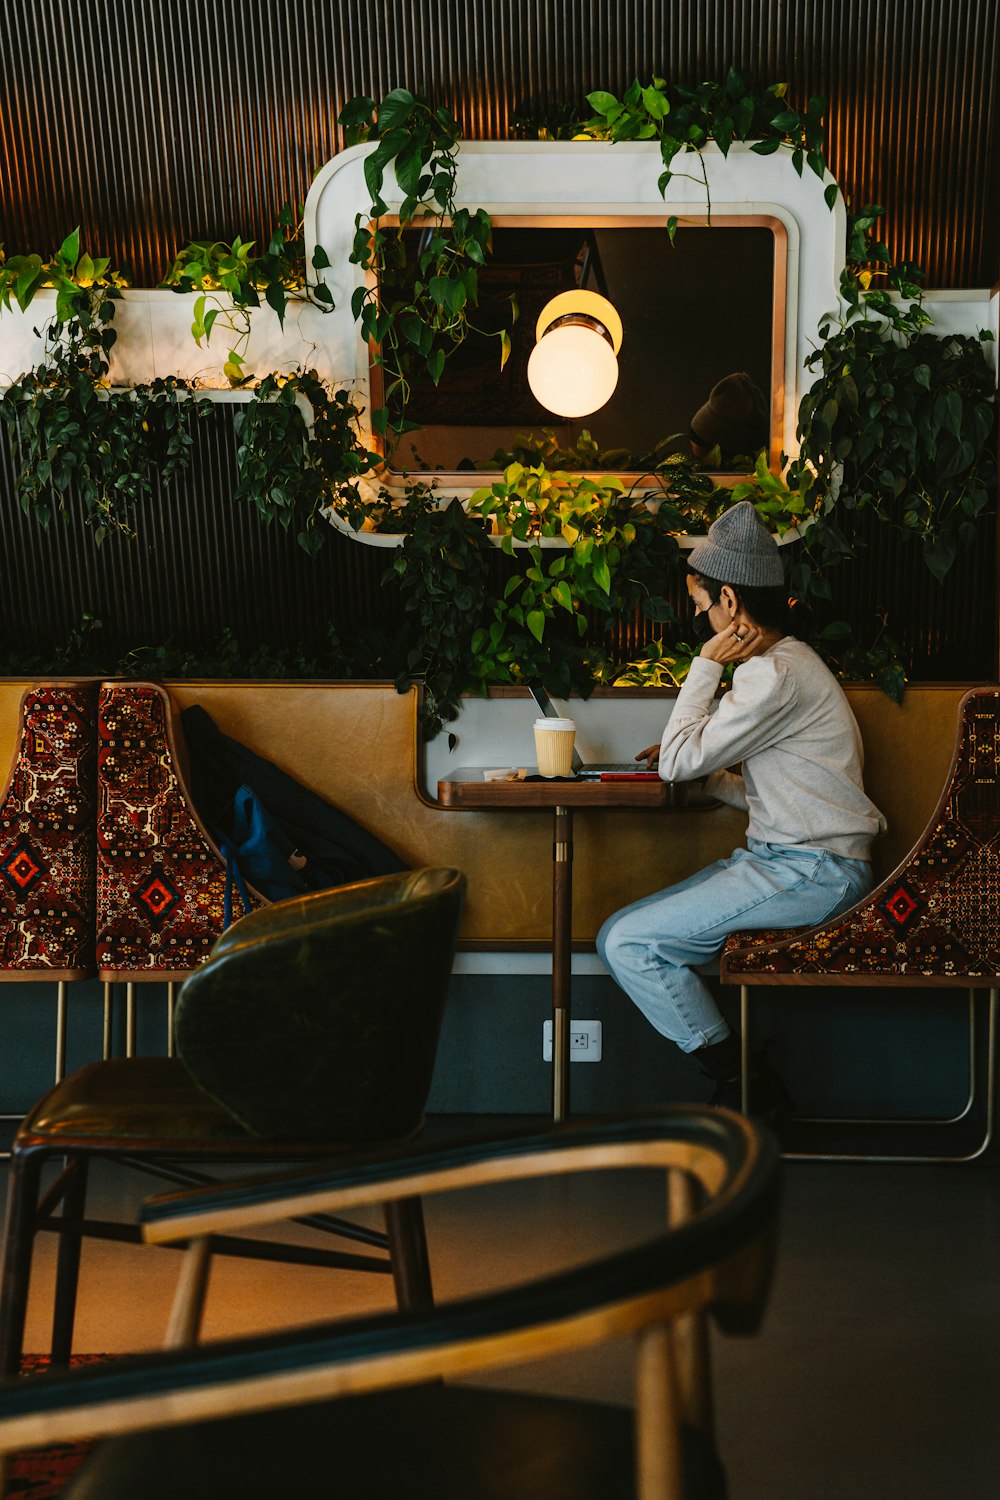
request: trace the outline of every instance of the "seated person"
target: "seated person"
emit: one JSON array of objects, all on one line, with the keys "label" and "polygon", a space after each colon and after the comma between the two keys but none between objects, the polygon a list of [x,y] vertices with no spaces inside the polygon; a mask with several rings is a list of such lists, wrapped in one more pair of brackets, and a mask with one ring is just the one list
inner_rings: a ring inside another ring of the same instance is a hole
[{"label": "seated person", "polygon": [[[708,793],[748,813],[746,846],[671,887],[656,892],[609,916],[597,939],[598,951],[614,978],[657,1031],[695,1058],[717,1086],[712,1102],[739,1108],[740,1045],[697,968],[718,957],[730,932],[817,925],[856,903],[872,888],[870,848],[886,821],[863,791],[861,735],[842,688],[811,648],[788,633],[788,601],[777,544],[747,500],[726,510],[688,557],[687,587],[700,647],[659,744],[638,753],[668,781],[703,779]],[[791,1107],[782,1083],[761,1053],[751,1057],[750,1109],[779,1125]],[[736,663],[730,691],[715,701],[724,667]]]}]

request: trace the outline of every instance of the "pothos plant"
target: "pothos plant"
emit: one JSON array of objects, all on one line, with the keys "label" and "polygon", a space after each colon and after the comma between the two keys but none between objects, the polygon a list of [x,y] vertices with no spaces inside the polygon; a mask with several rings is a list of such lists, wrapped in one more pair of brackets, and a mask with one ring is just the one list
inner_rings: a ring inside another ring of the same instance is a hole
[{"label": "pothos plant", "polygon": [[[472,327],[479,296],[478,272],[491,250],[491,217],[481,208],[473,210],[455,204],[459,125],[449,110],[399,87],[377,104],[368,96],[350,99],[339,116],[349,145],[374,139],[378,146],[365,160],[365,177],[372,201],[368,213],[357,215],[351,262],[372,275],[370,283],[356,288],[352,298],[352,314],[374,347],[373,362],[383,372],[382,406],[372,412],[372,426],[389,444],[417,426],[405,417],[414,371],[425,371],[437,385],[448,357],[464,342]],[[381,195],[385,172],[391,163],[403,195],[395,225],[384,223],[389,208]],[[502,369],[511,348],[507,328],[498,332],[498,365]],[[416,248],[407,242],[407,228],[422,230]],[[512,298],[511,319],[517,316],[516,304]]]},{"label": "pothos plant", "polygon": [[[675,571],[682,518],[666,498],[658,507],[629,491],[617,476],[592,477],[512,464],[499,482],[476,491],[465,505],[456,499],[443,509],[429,485],[411,485],[404,505],[395,507],[384,495],[371,508],[374,521],[404,534],[386,578],[396,587],[413,639],[401,681],[418,674],[425,682],[425,729],[430,735],[456,715],[463,692],[485,693],[490,685],[538,681],[558,696],[590,693],[598,681],[613,681],[626,664],[617,657],[612,640],[616,623],[637,614],[660,624],[674,618],[663,589]],[[541,546],[547,538],[564,544],[557,548]]]},{"label": "pothos plant", "polygon": [[[745,75],[731,68],[723,82],[707,81],[694,86],[672,83],[654,74],[647,85],[635,78],[620,98],[606,90],[596,90],[587,95],[588,115],[581,109],[563,113],[555,122],[522,114],[518,120],[523,134],[613,141],[657,140],[663,166],[657,182],[662,197],[675,175],[698,181],[705,190],[707,214],[711,219],[711,196],[702,150],[713,141],[725,157],[734,142],[752,142],[751,150],[763,156],[786,149],[799,176],[806,165],[821,179],[825,173],[823,116],[826,100],[817,96],[809,99],[804,114],[790,104],[786,82],[758,87]],[[839,191],[835,182],[825,188],[826,202],[832,207]],[[697,161],[697,177],[680,163],[692,153]],[[678,216],[670,216],[666,224],[672,240],[678,227]]]},{"label": "pothos plant", "polygon": [[921,304],[921,271],[910,263],[894,264],[886,247],[871,233],[884,210],[873,206],[852,221],[848,265],[841,279],[841,309],[820,327],[821,344],[806,363],[820,373],[800,405],[798,431],[801,447],[793,476],[801,493],[837,494],[837,512],[868,510],[920,545],[925,566],[937,580],[944,580],[960,549],[974,544],[980,519],[996,499],[996,455],[992,440],[995,426],[995,382],[982,345],[994,336],[937,335],[928,328],[931,320]]},{"label": "pothos plant", "polygon": [[[788,582],[795,597],[829,615],[836,605],[831,573],[861,547],[859,519],[866,511],[920,547],[924,563],[933,578],[943,582],[961,549],[974,545],[982,519],[995,503],[997,473],[994,445],[996,385],[982,345],[993,336],[935,335],[921,300],[921,271],[911,263],[897,263],[875,233],[883,208],[873,205],[849,221],[848,261],[840,281],[841,305],[821,323],[819,345],[806,363],[820,373],[800,403],[797,431],[801,449],[780,477],[760,465],[748,483],[733,490],[733,499],[749,498],[782,530],[805,521],[796,547],[789,550]],[[905,684],[905,670],[885,612],[878,611],[870,644],[861,644],[845,621],[828,619],[812,640],[843,675],[874,678],[898,701]]]},{"label": "pothos plant", "polygon": [[21,507],[47,527],[55,509],[66,519],[74,502],[80,504],[99,544],[111,531],[133,534],[131,516],[138,502],[152,493],[155,482],[166,485],[190,460],[193,439],[188,416],[204,416],[209,404],[190,400],[186,383],[168,377],[118,393],[109,389],[109,357],[116,338],[112,317],[125,279],[111,268],[108,259],[94,259],[80,247],[79,230],[74,231],[46,263],[37,254],[0,261],[0,305],[9,309],[12,298],[25,311],[42,287],[56,290],[55,312],[45,331],[43,363],[15,380],[0,397],[0,414],[10,435],[15,464],[15,487]]},{"label": "pothos plant", "polygon": [[264,521],[278,520],[285,529],[294,528],[298,543],[309,553],[317,552],[329,529],[322,515],[331,505],[356,522],[364,511],[357,481],[378,461],[378,455],[366,449],[359,437],[360,410],[345,389],[336,390],[310,369],[286,375],[268,375],[255,388],[252,402],[237,412],[234,423],[237,440],[238,484],[233,498],[253,502]]},{"label": "pothos plant", "polygon": [[[283,329],[289,302],[310,302],[324,310],[331,310],[334,298],[324,282],[310,279],[306,262],[302,208],[294,213],[290,205],[283,204],[266,250],[255,254],[255,243],[236,237],[232,243],[205,240],[192,241],[178,252],[161,285],[182,292],[197,292],[191,332],[198,346],[208,343],[215,328],[228,334],[232,342],[222,370],[232,387],[244,384],[251,374],[246,369],[246,355],[252,329],[251,312],[264,303],[274,311]],[[330,265],[324,247],[315,245],[310,263],[313,271],[320,271]]]},{"label": "pothos plant", "polygon": [[[514,464],[492,485],[473,492],[468,509],[496,526],[502,551],[513,558],[517,541],[527,544],[528,566],[510,576],[501,598],[494,601],[491,622],[476,632],[472,642],[480,684],[542,679],[551,674],[552,635],[563,634],[559,656],[594,680],[607,672],[606,638],[613,622],[637,611],[656,624],[672,620],[674,611],[662,592],[679,555],[675,534],[683,522],[668,500],[652,510],[615,476],[592,477]],[[540,545],[544,539],[559,540],[565,547],[549,550]]]}]

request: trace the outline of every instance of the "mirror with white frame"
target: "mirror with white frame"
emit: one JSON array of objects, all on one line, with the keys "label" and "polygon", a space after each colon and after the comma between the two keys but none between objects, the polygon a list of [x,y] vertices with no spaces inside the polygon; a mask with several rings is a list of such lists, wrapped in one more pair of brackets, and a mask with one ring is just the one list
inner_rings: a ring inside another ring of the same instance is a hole
[{"label": "mirror with white frame", "polygon": [[[702,184],[677,174],[665,202],[656,187],[661,164],[655,143],[557,142],[465,142],[458,155],[458,202],[490,213],[497,231],[525,236],[568,231],[598,247],[604,273],[619,255],[625,264],[615,274],[625,323],[620,375],[624,393],[640,389],[642,403],[625,394],[625,404],[646,407],[637,428],[611,426],[611,411],[557,430],[570,447],[581,426],[592,431],[601,449],[620,448],[642,458],[661,437],[689,436],[690,420],[718,381],[731,372],[747,370],[764,393],[769,418],[766,445],[771,463],[795,449],[795,411],[810,378],[805,364],[822,317],[834,307],[844,254],[845,214],[839,198],[831,210],[822,195],[830,180],[798,175],[785,155],[758,156],[745,146],[732,146],[727,157],[712,146],[703,152],[711,210]],[[364,159],[374,148],[369,144],[349,148],[321,169],[306,203],[306,241],[323,244],[331,263],[324,276],[337,305],[322,327],[326,362],[366,409],[380,401],[377,379],[373,390],[370,352],[351,314],[351,293],[364,282],[364,272],[349,262],[357,217],[367,218],[371,201],[364,178]],[[411,460],[432,469],[442,493],[464,495],[481,483],[493,452],[509,450],[511,437],[559,425],[525,403],[522,390],[512,385],[511,409],[494,400],[486,423],[427,422],[435,403],[426,401],[422,432],[415,435]],[[390,213],[397,212],[403,197],[390,171],[381,192]],[[671,214],[680,220],[676,244],[670,247],[665,225]],[[441,447],[434,425],[450,427],[457,443]],[[695,263],[703,263],[707,276],[689,283]],[[636,373],[626,373],[628,346],[637,358]],[[657,382],[664,387],[663,411],[657,410]],[[403,478],[389,470],[389,487]],[[533,318],[521,314],[529,336]]]},{"label": "mirror with white frame", "polygon": [[[681,226],[672,241],[662,219],[613,217],[520,219],[504,215],[494,220],[491,256],[479,272],[479,300],[466,341],[451,355],[436,386],[427,374],[412,381],[406,415],[420,430],[404,433],[389,453],[391,474],[432,472],[439,478],[502,469],[514,459],[575,471],[599,469],[632,475],[648,474],[667,453],[692,451],[709,471],[744,474],[762,449],[773,463],[780,453],[784,390],[784,308],[787,232],[777,218],[714,216],[712,226]],[[589,415],[562,417],[540,403],[529,385],[527,367],[535,342],[538,316],[553,297],[581,287],[607,297],[621,318],[625,335],[617,358],[617,384],[609,400]],[[406,257],[399,281],[412,281],[423,233],[409,228],[402,231]],[[382,401],[378,366],[371,361],[371,388],[377,405]],[[511,353],[501,368],[499,331],[508,331]]]}]

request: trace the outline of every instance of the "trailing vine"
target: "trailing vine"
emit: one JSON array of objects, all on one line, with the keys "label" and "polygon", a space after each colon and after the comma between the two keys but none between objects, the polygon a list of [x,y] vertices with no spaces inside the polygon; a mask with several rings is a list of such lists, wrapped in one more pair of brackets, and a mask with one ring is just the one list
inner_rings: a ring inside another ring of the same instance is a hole
[{"label": "trailing vine", "polygon": [[[897,263],[875,233],[883,208],[873,205],[849,221],[848,261],[842,274],[840,307],[820,325],[820,344],[805,363],[820,373],[800,403],[797,431],[801,449],[782,476],[771,475],[761,463],[750,480],[732,491],[732,499],[749,498],[782,529],[806,520],[799,542],[787,552],[789,589],[803,603],[828,618],[835,599],[831,576],[842,562],[855,559],[861,542],[860,518],[866,511],[921,548],[923,563],[938,582],[943,581],[961,550],[974,546],[982,520],[995,506],[997,467],[994,441],[996,398],[994,378],[982,347],[992,336],[937,335],[928,329],[930,318],[922,306],[921,271],[911,263]],[[885,614],[879,610],[869,644],[859,643],[846,621],[826,619],[811,641],[842,675],[875,679],[898,702],[905,684],[905,668]]]},{"label": "trailing vine", "polygon": [[[256,386],[252,402],[236,414],[234,423],[237,440],[238,483],[233,498],[254,504],[264,521],[277,520],[286,530],[294,528],[298,544],[311,554],[319,550],[329,530],[322,513],[330,505],[357,520],[363,507],[357,483],[379,458],[361,443],[358,424],[361,413],[346,390],[335,390],[313,371],[299,371],[288,376],[268,375]],[[306,403],[309,420],[301,408]]]},{"label": "trailing vine", "polygon": [[0,304],[9,309],[12,296],[24,310],[41,287],[56,289],[56,311],[45,332],[43,362],[11,384],[0,397],[0,415],[10,437],[15,466],[15,489],[22,509],[48,527],[55,509],[65,520],[75,502],[80,504],[99,544],[112,532],[133,535],[131,516],[137,504],[152,493],[155,484],[167,485],[190,461],[193,440],[189,418],[206,415],[209,403],[189,399],[187,383],[173,378],[159,379],[122,393],[108,390],[109,356],[116,339],[112,318],[124,278],[109,269],[108,259],[94,260],[81,248],[77,229],[47,263],[36,255],[12,258],[0,264]]},{"label": "trailing vine", "polygon": [[879,520],[920,543],[924,564],[939,582],[946,576],[960,550],[975,543],[978,521],[995,502],[996,456],[992,441],[995,422],[995,381],[982,349],[993,334],[940,336],[927,329],[931,320],[921,304],[921,271],[910,263],[896,264],[873,232],[883,209],[872,206],[852,221],[848,251],[849,261],[841,279],[841,310],[820,327],[821,346],[805,362],[820,375],[801,401],[798,424],[800,453],[790,475],[801,494],[837,495],[837,512],[872,510]]},{"label": "trailing vine", "polygon": [[[520,133],[542,137],[619,141],[658,140],[663,167],[657,182],[662,197],[674,176],[690,176],[704,188],[710,220],[711,200],[707,173],[701,151],[713,141],[725,157],[734,142],[752,141],[751,150],[765,156],[786,148],[800,177],[806,164],[821,180],[825,173],[823,116],[827,102],[821,97],[810,98],[803,114],[789,103],[786,82],[756,88],[746,75],[730,68],[724,82],[704,82],[694,86],[673,83],[654,75],[645,86],[636,77],[620,98],[605,89],[588,93],[589,116],[581,109],[557,111],[555,118],[522,113],[517,117]],[[691,152],[697,155],[698,177],[684,170],[679,161]],[[826,203],[832,208],[839,190],[834,182],[825,188]],[[678,226],[678,216],[669,217],[667,227],[672,240]]]},{"label": "trailing vine", "polygon": [[[367,215],[357,215],[351,262],[374,275],[374,284],[355,289],[351,310],[363,333],[374,345],[373,362],[383,373],[382,406],[372,411],[372,428],[390,444],[402,434],[419,426],[405,418],[414,370],[425,370],[436,386],[448,358],[467,338],[479,296],[478,271],[488,257],[492,225],[488,213],[455,205],[459,127],[449,110],[399,87],[377,104],[369,96],[349,100],[339,116],[349,145],[376,139],[377,147],[365,160],[365,179],[373,201]],[[396,226],[384,225],[387,206],[381,195],[385,171],[391,163],[403,195]],[[502,369],[511,348],[507,329],[499,332],[499,364]],[[409,226],[423,230],[417,248],[408,247],[404,232]]]}]

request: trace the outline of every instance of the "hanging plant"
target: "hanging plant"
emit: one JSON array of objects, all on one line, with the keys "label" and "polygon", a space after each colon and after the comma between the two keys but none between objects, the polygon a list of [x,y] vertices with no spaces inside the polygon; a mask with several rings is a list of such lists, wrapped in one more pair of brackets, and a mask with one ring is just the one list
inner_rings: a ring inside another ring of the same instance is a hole
[{"label": "hanging plant", "polygon": [[434,493],[427,485],[410,486],[405,506],[394,514],[407,533],[382,581],[397,592],[407,629],[407,645],[396,679],[397,688],[404,692],[415,677],[423,681],[422,729],[428,740],[460,712],[461,696],[476,681],[475,632],[488,619],[491,597],[491,549],[482,520],[469,514],[457,499],[441,510]]},{"label": "hanging plant", "polygon": [[982,346],[994,336],[986,330],[977,337],[934,334],[921,300],[921,271],[910,263],[896,264],[873,232],[883,209],[875,205],[852,221],[848,249],[849,263],[841,278],[841,309],[820,327],[821,346],[805,362],[820,375],[804,396],[799,412],[800,454],[790,474],[801,493],[830,496],[837,490],[836,513],[867,510],[920,545],[925,566],[939,582],[946,576],[960,550],[975,544],[979,522],[995,502],[997,476],[994,437],[996,414],[995,380]]},{"label": "hanging plant", "polygon": [[[179,251],[160,286],[181,292],[197,293],[191,332],[198,346],[209,342],[215,327],[229,335],[231,343],[223,369],[228,381],[235,388],[245,383],[253,373],[246,370],[246,355],[252,329],[251,312],[265,303],[276,313],[282,330],[289,302],[309,302],[328,312],[334,306],[331,292],[323,282],[310,280],[306,264],[303,217],[301,207],[297,214],[284,203],[266,251],[254,255],[254,241],[243,241],[239,236],[230,244],[219,241],[192,241]],[[320,270],[330,265],[322,245],[315,246],[311,260],[312,270]]]},{"label": "hanging plant", "polygon": [[[357,482],[379,459],[360,442],[358,422],[361,413],[346,390],[335,390],[314,371],[299,371],[289,376],[269,375],[255,388],[253,401],[236,414],[234,423],[237,440],[238,482],[233,498],[253,503],[264,521],[278,520],[285,529],[295,528],[297,542],[310,554],[320,550],[328,529],[322,513],[331,506],[359,522],[364,510]],[[308,423],[299,403],[303,397],[311,414]]]},{"label": "hanging plant", "polygon": [[[374,345],[373,362],[383,372],[382,406],[372,412],[372,428],[390,444],[404,433],[420,427],[405,417],[414,371],[425,370],[436,386],[449,356],[462,345],[474,326],[473,317],[479,298],[478,271],[489,254],[492,224],[486,210],[456,207],[457,151],[461,132],[450,111],[400,87],[391,91],[378,105],[369,97],[350,99],[339,116],[349,145],[377,139],[376,150],[365,159],[365,177],[372,201],[367,214],[357,215],[351,262],[371,274],[374,284],[356,288],[351,308],[364,336]],[[382,223],[388,209],[381,195],[385,171],[391,163],[403,195],[396,226]],[[511,351],[507,328],[489,336],[498,338],[500,369]],[[407,244],[405,232],[409,227],[422,230],[418,247]],[[511,298],[511,322],[517,315],[516,302]]]},{"label": "hanging plant", "polygon": [[[837,566],[856,557],[861,542],[859,518],[866,511],[920,547],[924,564],[935,579],[943,582],[960,551],[975,545],[982,520],[994,508],[997,478],[995,441],[996,399],[994,377],[983,347],[993,336],[987,331],[977,337],[934,334],[922,302],[922,273],[913,263],[896,263],[875,232],[883,208],[873,205],[849,222],[848,263],[841,277],[841,306],[819,328],[821,343],[805,363],[821,372],[800,403],[797,430],[801,450],[780,477],[759,466],[750,482],[733,490],[732,499],[752,498],[760,511],[788,525],[808,521],[795,548],[787,551],[789,592],[828,616],[835,601],[833,582]],[[889,620],[879,612],[870,642],[859,642],[845,620],[828,621],[810,639],[841,676],[874,679],[898,702],[907,680],[899,646],[888,632]]]},{"label": "hanging plant", "polygon": [[[554,117],[517,116],[521,132],[542,137],[619,141],[658,140],[663,167],[657,182],[662,197],[674,176],[690,177],[704,187],[709,221],[711,217],[711,198],[702,149],[713,141],[725,157],[734,142],[752,142],[751,150],[763,156],[786,149],[799,176],[806,165],[821,179],[826,171],[822,118],[827,102],[821,97],[809,98],[804,115],[788,103],[786,82],[758,88],[745,75],[730,68],[724,82],[704,82],[695,86],[675,84],[654,75],[647,86],[635,79],[620,98],[604,89],[586,95],[591,114],[578,111],[569,119],[563,110]],[[697,158],[698,176],[684,170],[678,160],[693,152]],[[825,189],[826,202],[832,208],[839,190],[834,182]],[[670,216],[667,225],[671,240],[676,235],[678,217]]]},{"label": "hanging plant", "polygon": [[116,338],[112,320],[124,277],[110,270],[108,259],[93,259],[81,248],[77,229],[47,263],[36,255],[13,258],[0,265],[0,304],[9,309],[12,297],[24,311],[42,287],[56,290],[56,312],[46,329],[43,362],[11,384],[0,398],[0,415],[10,436],[15,466],[15,488],[21,508],[47,527],[55,511],[67,519],[74,504],[80,504],[99,544],[112,532],[134,535],[131,517],[137,504],[153,492],[154,484],[166,485],[190,460],[193,441],[189,418],[207,415],[210,403],[190,400],[187,384],[174,378],[160,379],[122,392],[109,389],[109,355]]}]

